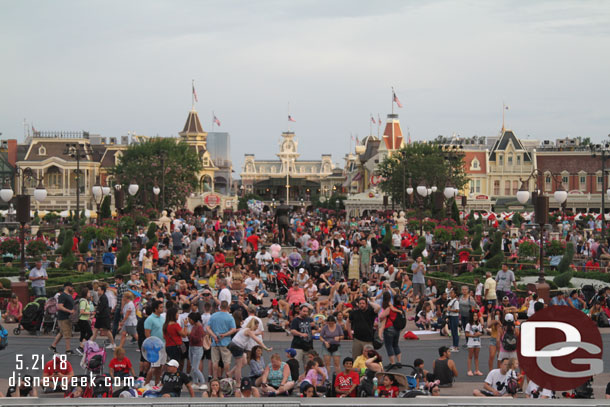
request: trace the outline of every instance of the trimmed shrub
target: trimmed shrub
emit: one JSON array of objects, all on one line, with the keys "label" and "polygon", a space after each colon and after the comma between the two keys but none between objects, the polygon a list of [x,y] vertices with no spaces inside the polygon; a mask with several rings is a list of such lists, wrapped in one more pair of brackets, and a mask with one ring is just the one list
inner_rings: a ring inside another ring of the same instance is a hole
[{"label": "trimmed shrub", "polygon": [[11,281],[7,278],[0,278],[0,285],[5,289],[10,289],[11,287]]},{"label": "trimmed shrub", "polygon": [[570,271],[570,266],[572,262],[574,255],[574,247],[573,243],[567,243],[566,248],[565,254],[563,256],[558,266],[558,268],[559,272],[564,273]]},{"label": "trimmed shrub", "polygon": [[566,272],[562,273],[553,278],[553,282],[559,287],[569,287],[570,281],[573,276],[573,274],[570,270]]},{"label": "trimmed shrub", "polygon": [[7,239],[0,243],[0,250],[4,253],[10,253],[15,255],[20,253],[20,244],[18,240],[16,239]]},{"label": "trimmed shrub", "polygon": [[422,255],[422,253],[425,249],[426,245],[426,241],[425,237],[421,236],[418,240],[417,246],[413,249],[412,253],[412,257],[414,260],[418,257]]},{"label": "trimmed shrub", "polygon": [[26,253],[31,256],[36,257],[42,255],[42,254],[47,252],[48,248],[45,242],[41,240],[31,240],[27,245],[26,249]]}]

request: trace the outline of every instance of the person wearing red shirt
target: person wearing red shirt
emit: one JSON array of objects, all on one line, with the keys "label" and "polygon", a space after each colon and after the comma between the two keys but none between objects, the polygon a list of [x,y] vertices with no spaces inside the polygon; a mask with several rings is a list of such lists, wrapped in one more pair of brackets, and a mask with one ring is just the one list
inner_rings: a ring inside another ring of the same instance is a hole
[{"label": "person wearing red shirt", "polygon": [[186,332],[177,321],[178,309],[172,307],[167,310],[165,322],[163,326],[163,332],[167,356],[168,359],[182,360],[182,352],[180,348],[182,344],[182,337],[186,337]]},{"label": "person wearing red shirt", "polygon": [[386,374],[383,378],[382,385],[378,387],[379,396],[385,398],[397,398],[399,391],[399,389],[395,380],[394,377]]},{"label": "person wearing red shirt", "polygon": [[153,257],[153,262],[156,264],[158,262],[159,258],[159,253],[156,244],[155,244],[148,250],[152,253]]},{"label": "person wearing red shirt", "polygon": [[587,261],[585,266],[586,270],[594,270],[599,269],[600,266],[598,262],[593,259],[591,259]]},{"label": "person wearing red shirt", "polygon": [[257,252],[258,250],[258,243],[260,239],[258,235],[257,234],[253,234],[246,238],[246,241],[252,246],[253,250],[253,251]]},{"label": "person wearing red shirt", "polygon": [[76,253],[78,253],[79,252],[78,248],[79,242],[78,236],[74,236],[73,239],[73,244],[72,251]]},{"label": "person wearing red shirt", "polygon": [[359,384],[359,374],[353,370],[353,360],[350,356],[343,359],[343,363],[344,371],[339,373],[336,377],[334,385],[336,391],[337,397],[356,397],[356,390]]},{"label": "person wearing red shirt", "polygon": [[117,347],[114,352],[115,357],[109,362],[110,375],[113,379],[115,376],[120,377],[126,377],[130,376],[135,377],[135,372],[132,365],[130,359],[125,356],[125,350],[121,347]]},{"label": "person wearing red shirt", "polygon": [[[45,364],[43,372],[43,377],[49,377],[50,379],[48,390],[53,391],[60,390],[63,382],[69,384],[71,379],[74,375],[74,372],[72,366],[68,360],[64,357],[63,361],[59,354],[55,354],[54,357]],[[60,380],[56,383],[58,387],[54,387],[53,379],[58,379]]]}]

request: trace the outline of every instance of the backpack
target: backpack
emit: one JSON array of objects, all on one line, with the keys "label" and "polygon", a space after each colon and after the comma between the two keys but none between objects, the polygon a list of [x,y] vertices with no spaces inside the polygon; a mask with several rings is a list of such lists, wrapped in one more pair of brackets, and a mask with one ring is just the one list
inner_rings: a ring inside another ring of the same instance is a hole
[{"label": "backpack", "polygon": [[511,375],[508,379],[506,385],[507,392],[512,395],[516,394],[518,390],[518,382],[514,375]]},{"label": "backpack", "polygon": [[511,329],[504,333],[503,337],[502,338],[502,346],[505,350],[510,352],[515,351],[516,351],[517,347],[517,337],[515,334],[514,329]]},{"label": "backpack", "polygon": [[0,325],[0,350],[1,350],[5,349],[8,345],[8,333],[6,329]]},{"label": "backpack", "polygon": [[599,327],[608,327],[610,326],[610,322],[608,318],[608,317],[604,311],[603,311],[601,312],[600,312],[597,319],[597,323]]},{"label": "backpack", "polygon": [[75,302],[74,307],[75,312],[69,315],[69,319],[72,324],[74,325],[78,324],[78,323],[80,316],[80,305],[83,298],[77,302]]},{"label": "backpack", "polygon": [[406,324],[406,318],[403,310],[401,312],[397,314],[393,322],[393,324],[394,328],[400,332],[401,330],[405,328]]}]

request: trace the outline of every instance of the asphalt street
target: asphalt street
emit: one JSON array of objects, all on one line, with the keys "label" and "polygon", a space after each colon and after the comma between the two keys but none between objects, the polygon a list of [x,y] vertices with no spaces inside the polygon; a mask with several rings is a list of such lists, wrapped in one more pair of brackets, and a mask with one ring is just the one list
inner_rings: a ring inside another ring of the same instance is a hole
[{"label": "asphalt street", "polygon": [[[0,379],[7,379],[15,373],[41,375],[42,370],[41,359],[49,361],[53,354],[48,348],[52,341],[52,336],[37,337],[23,331],[20,336],[9,336],[9,347],[0,352]],[[402,353],[402,362],[410,364],[417,358],[422,358],[427,369],[431,370],[433,361],[438,357],[437,349],[442,345],[450,346],[450,338],[409,341],[401,339],[400,346]],[[458,368],[459,374],[457,381],[472,382],[482,381],[484,377],[470,377],[466,375],[467,369],[467,349],[461,348],[460,352],[451,354]],[[289,347],[291,338],[282,334],[274,334],[272,339],[266,339],[265,343],[273,348],[273,352],[264,352],[265,362],[269,362],[271,353],[279,351],[283,358],[285,357],[284,350]],[[488,371],[487,367],[489,338],[483,338],[480,356],[480,369],[485,375]],[[137,374],[140,354],[137,350],[137,346],[129,344],[129,339],[124,346],[132,363]],[[346,356],[351,356],[351,341],[342,342],[340,350],[341,359]],[[69,359],[77,374],[84,373],[83,369],[79,366],[80,356],[70,356]],[[603,358],[606,373],[610,371],[610,352],[606,351]],[[605,350],[610,346],[610,335],[605,333],[602,337]],[[383,347],[380,352],[384,360],[384,366],[388,363],[387,355]],[[58,350],[61,354],[65,349],[63,340],[58,346]],[[106,367],[112,356],[112,351],[108,349]],[[315,348],[320,352],[321,344],[316,341]],[[19,369],[18,357],[23,361],[23,367]],[[207,376],[207,362],[203,372]],[[72,338],[73,348],[77,339]]]}]

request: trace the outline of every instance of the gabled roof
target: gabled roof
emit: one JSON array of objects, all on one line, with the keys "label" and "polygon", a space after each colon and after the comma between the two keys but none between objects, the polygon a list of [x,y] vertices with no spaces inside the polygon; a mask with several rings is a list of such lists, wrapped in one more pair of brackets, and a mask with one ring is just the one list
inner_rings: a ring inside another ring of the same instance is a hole
[{"label": "gabled roof", "polygon": [[379,149],[381,142],[379,139],[372,139],[367,142],[367,143],[365,152],[363,154],[359,155],[359,159],[361,163],[364,163],[376,155]]},{"label": "gabled roof", "polygon": [[200,122],[197,112],[195,110],[191,110],[189,113],[183,130],[180,134],[182,135],[197,134],[201,134],[205,133]]},{"label": "gabled roof", "polygon": [[489,160],[494,162],[496,159],[496,151],[505,151],[509,143],[511,141],[516,151],[524,151],[524,162],[531,162],[531,153],[527,152],[520,140],[516,137],[513,131],[508,129],[504,129],[502,134],[498,140],[494,144],[491,150]]},{"label": "gabled roof", "polygon": [[396,150],[400,148],[403,142],[403,137],[402,132],[397,114],[388,114],[387,122],[384,130],[383,137],[386,146],[388,150]]}]

